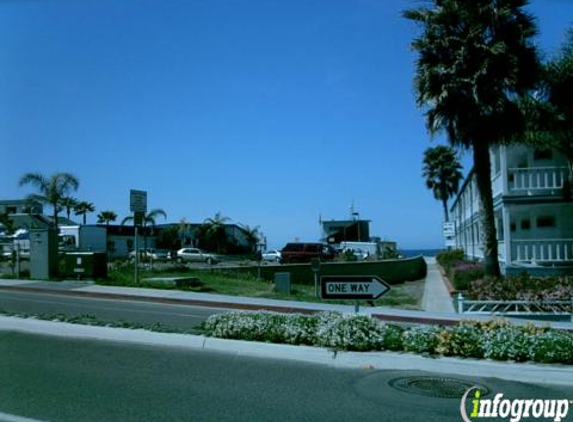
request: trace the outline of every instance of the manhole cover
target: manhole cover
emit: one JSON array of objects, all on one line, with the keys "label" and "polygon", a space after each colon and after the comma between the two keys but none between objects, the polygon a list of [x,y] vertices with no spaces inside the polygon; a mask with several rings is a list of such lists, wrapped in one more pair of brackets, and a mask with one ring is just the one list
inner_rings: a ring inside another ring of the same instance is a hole
[{"label": "manhole cover", "polygon": [[489,394],[489,389],[484,386],[469,381],[451,378],[423,376],[413,377],[396,378],[389,381],[389,385],[396,389],[404,392],[426,396],[445,398],[461,398],[469,388],[476,387],[480,389],[483,396]]}]

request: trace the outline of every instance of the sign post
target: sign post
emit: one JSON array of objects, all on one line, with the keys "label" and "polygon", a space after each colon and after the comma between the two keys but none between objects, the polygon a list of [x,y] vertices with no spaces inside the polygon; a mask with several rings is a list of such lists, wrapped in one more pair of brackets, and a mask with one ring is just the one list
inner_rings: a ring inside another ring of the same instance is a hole
[{"label": "sign post", "polygon": [[311,268],[314,274],[314,278],[315,296],[317,299],[319,296],[319,288],[318,290],[319,282],[320,262],[320,258],[312,258],[311,261]]},{"label": "sign post", "polygon": [[135,257],[134,278],[136,285],[138,282],[139,249],[138,240],[138,227],[143,226],[144,215],[147,211],[147,191],[131,190],[130,191],[130,211],[134,214],[133,218],[134,224],[134,247]]},{"label": "sign post", "polygon": [[377,276],[321,276],[321,295],[323,299],[334,299],[338,300],[343,299],[352,300],[356,300],[355,312],[359,313],[359,301],[372,301],[379,298],[390,290],[390,286],[383,280]]}]

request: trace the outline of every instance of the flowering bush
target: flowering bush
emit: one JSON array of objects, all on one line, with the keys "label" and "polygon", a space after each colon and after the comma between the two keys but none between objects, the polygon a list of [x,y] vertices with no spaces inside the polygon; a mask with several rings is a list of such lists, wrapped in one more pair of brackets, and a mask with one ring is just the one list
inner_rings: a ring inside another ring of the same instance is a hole
[{"label": "flowering bush", "polygon": [[447,273],[451,267],[456,264],[464,261],[465,253],[463,249],[455,249],[453,250],[448,250],[440,251],[436,257],[437,262],[444,268]]},{"label": "flowering bush", "polygon": [[479,323],[465,321],[453,327],[442,329],[438,336],[438,343],[436,347],[436,352],[440,354],[445,355],[478,358],[482,358],[484,354],[483,349],[483,344],[484,331]]},{"label": "flowering bush", "polygon": [[318,331],[318,344],[327,347],[344,350],[354,350],[358,351],[379,350],[383,348],[384,339],[382,325],[377,321],[368,316],[343,315],[339,315],[325,319],[320,325]]},{"label": "flowering bush", "polygon": [[497,360],[510,360],[521,361],[528,360],[530,353],[530,349],[536,336],[528,333],[527,331],[514,326],[505,326],[496,330],[492,330],[486,334],[483,341],[484,357]]},{"label": "flowering bush", "polygon": [[553,330],[549,328],[530,325],[515,326],[505,320],[493,320],[485,322],[465,321],[452,327],[420,326],[405,328],[395,325],[385,324],[368,316],[358,315],[345,315],[338,313],[324,313],[317,315],[283,314],[268,312],[229,312],[231,313],[211,315],[203,326],[207,335],[224,338],[285,343],[314,345],[343,350],[366,351],[383,349],[419,353],[435,353],[449,356],[453,356],[521,361],[532,360],[537,362],[573,364],[573,334]]},{"label": "flowering bush", "polygon": [[476,263],[459,263],[451,268],[450,273],[450,279],[457,290],[467,290],[470,286],[470,282],[480,279],[484,277],[484,270],[483,265]]},{"label": "flowering bush", "polygon": [[573,277],[560,277],[534,278],[525,273],[516,277],[510,277],[499,279],[491,278],[481,279],[471,282],[468,291],[468,297],[479,300],[517,300],[540,301],[557,301],[562,300],[569,301],[573,296]]},{"label": "flowering bush", "polygon": [[547,363],[554,363],[573,364],[573,335],[561,332],[549,331],[536,336],[530,347],[530,352],[529,357],[532,361]]},{"label": "flowering bush", "polygon": [[440,331],[440,327],[426,326],[416,326],[405,331],[402,337],[404,350],[417,353],[434,353],[438,343],[438,336]]},{"label": "flowering bush", "polygon": [[401,326],[386,324],[385,323],[383,333],[383,343],[384,349],[396,351],[403,350],[403,340],[402,338],[404,330]]}]

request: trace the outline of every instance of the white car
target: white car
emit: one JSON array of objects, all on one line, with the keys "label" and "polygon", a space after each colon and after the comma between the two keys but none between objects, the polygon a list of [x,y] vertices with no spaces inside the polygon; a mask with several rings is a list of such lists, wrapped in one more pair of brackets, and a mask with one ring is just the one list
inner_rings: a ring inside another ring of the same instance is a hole
[{"label": "white car", "polygon": [[179,263],[186,262],[204,262],[213,264],[217,262],[216,256],[212,254],[207,253],[197,248],[182,248],[177,251],[177,260]]},{"label": "white car", "polygon": [[276,249],[272,249],[262,254],[262,259],[263,261],[276,262],[280,262],[281,258],[281,252]]}]

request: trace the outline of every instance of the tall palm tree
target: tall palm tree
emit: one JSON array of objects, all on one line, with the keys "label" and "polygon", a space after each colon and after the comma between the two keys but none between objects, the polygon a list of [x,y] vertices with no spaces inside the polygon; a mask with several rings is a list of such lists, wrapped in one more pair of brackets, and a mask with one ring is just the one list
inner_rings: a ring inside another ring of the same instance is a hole
[{"label": "tall palm tree", "polygon": [[90,213],[94,212],[96,208],[94,204],[86,201],[82,201],[78,202],[74,209],[75,209],[75,215],[79,215],[83,216],[83,225],[86,225],[87,215],[89,213]]},{"label": "tall palm tree", "polygon": [[71,197],[66,197],[62,199],[60,203],[61,208],[65,209],[66,211],[66,215],[68,220],[70,220],[71,213],[74,208],[78,205],[78,201],[75,198]]},{"label": "tall palm tree", "polygon": [[38,193],[27,196],[27,200],[31,202],[37,202],[50,205],[53,209],[53,224],[57,229],[58,225],[58,216],[63,199],[69,196],[69,193],[76,191],[79,187],[79,180],[73,175],[69,173],[57,172],[48,177],[38,173],[26,173],[19,181],[19,186],[30,185],[36,187]]},{"label": "tall palm tree", "polygon": [[473,162],[481,208],[485,272],[488,276],[499,276],[500,272],[491,182],[490,177],[491,167],[489,147],[499,142],[510,139],[524,129],[524,119],[514,98],[532,88],[538,75],[538,63],[536,50],[532,40],[536,32],[534,20],[524,9],[528,0],[430,0],[431,7],[406,10],[404,16],[420,25],[422,33],[411,45],[418,55],[414,82],[418,105],[426,108],[425,116],[428,129],[433,134],[444,131],[450,144],[455,147],[472,148]]},{"label": "tall palm tree", "polygon": [[427,188],[432,190],[436,200],[441,200],[444,210],[445,221],[449,222],[448,204],[448,200],[458,192],[460,182],[463,176],[461,171],[462,167],[457,158],[455,150],[448,146],[440,145],[433,148],[428,148],[424,154],[422,175],[426,180],[426,184]]},{"label": "tall palm tree", "polygon": [[222,215],[221,212],[217,212],[213,218],[207,218],[204,222],[202,226],[205,236],[209,242],[214,242],[216,246],[218,255],[220,254],[223,246],[226,242],[225,223],[231,219]]},{"label": "tall palm tree", "polygon": [[573,91],[573,27],[567,33],[566,41],[558,55],[542,65],[541,79],[537,90],[533,95],[529,95],[523,98],[521,104],[524,111],[527,116],[527,129],[526,140],[531,144],[537,147],[557,149],[567,160],[569,169],[568,180],[564,182],[564,193],[567,199],[571,199],[571,188],[573,184],[573,95],[570,95]]},{"label": "tall palm tree", "polygon": [[97,216],[98,220],[96,221],[100,224],[101,224],[105,223],[107,227],[112,222],[116,221],[117,217],[117,214],[113,211],[109,210],[105,210],[100,212]]},{"label": "tall palm tree", "polygon": [[[153,229],[156,224],[156,219],[161,216],[165,219],[167,218],[167,214],[162,208],[157,208],[152,210],[148,213],[143,216],[143,228],[151,228],[151,234],[153,233]],[[121,226],[126,224],[126,223],[135,221],[133,216],[128,216],[122,220]],[[147,237],[148,233],[147,230],[143,230],[144,244],[144,250],[147,250]]]}]

